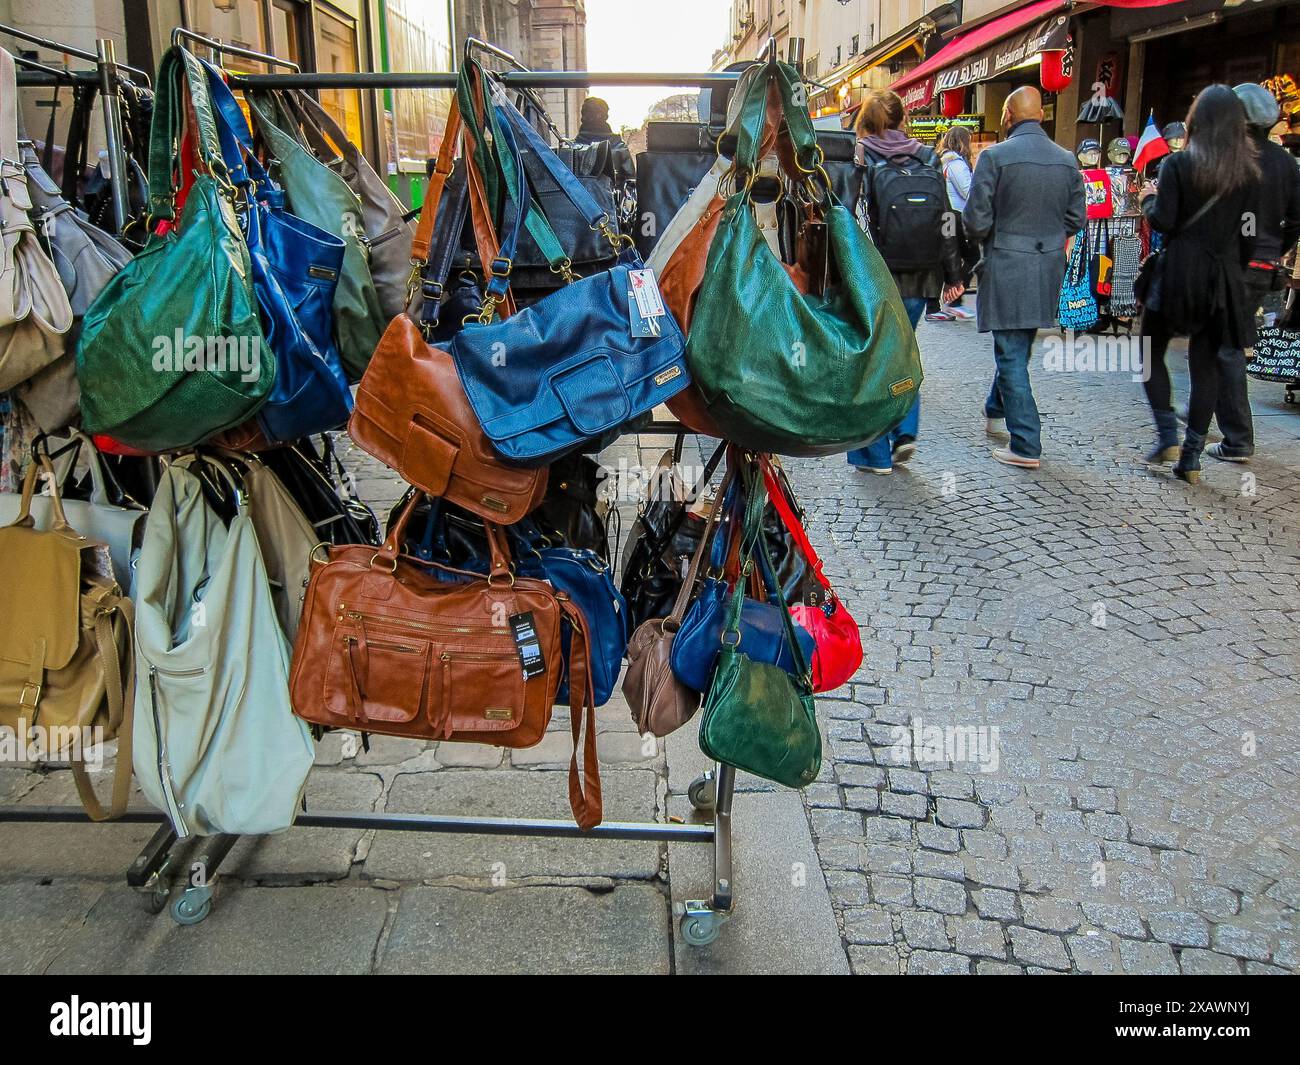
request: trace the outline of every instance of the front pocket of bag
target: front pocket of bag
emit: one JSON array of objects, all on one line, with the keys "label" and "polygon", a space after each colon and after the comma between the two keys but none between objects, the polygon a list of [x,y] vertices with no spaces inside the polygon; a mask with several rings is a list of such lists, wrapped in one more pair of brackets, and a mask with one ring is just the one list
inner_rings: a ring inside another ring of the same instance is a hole
[{"label": "front pocket of bag", "polygon": [[430,642],[406,634],[368,633],[364,641],[354,629],[338,628],[334,638],[334,652],[329,658],[323,700],[329,713],[364,727],[367,722],[405,724],[413,721],[427,703],[431,650]]},{"label": "front pocket of bag", "polygon": [[[519,657],[513,649],[497,651],[465,651],[446,649],[439,654],[437,661],[439,695],[430,708],[434,724],[456,732],[480,732],[489,733],[513,730],[520,725],[525,705],[525,682]],[[544,683],[543,678],[534,678],[534,683]]]}]

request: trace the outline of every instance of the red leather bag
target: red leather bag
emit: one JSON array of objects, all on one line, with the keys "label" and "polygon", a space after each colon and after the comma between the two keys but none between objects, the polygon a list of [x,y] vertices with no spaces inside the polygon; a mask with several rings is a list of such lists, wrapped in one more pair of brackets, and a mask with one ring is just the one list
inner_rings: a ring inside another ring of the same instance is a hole
[{"label": "red leather bag", "polygon": [[764,456],[761,461],[769,498],[804,556],[814,577],[826,592],[826,600],[821,606],[795,605],[789,609],[794,620],[813,636],[816,647],[811,664],[814,692],[821,693],[840,687],[854,675],[863,661],[861,637],[857,624],[835,594],[823,572],[823,564],[791,506],[785,488],[772,467],[770,458]]}]

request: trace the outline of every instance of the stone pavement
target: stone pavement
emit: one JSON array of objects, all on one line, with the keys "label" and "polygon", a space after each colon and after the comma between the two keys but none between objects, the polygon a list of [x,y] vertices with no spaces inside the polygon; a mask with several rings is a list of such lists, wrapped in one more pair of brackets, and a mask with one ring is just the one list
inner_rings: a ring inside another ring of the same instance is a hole
[{"label": "stone pavement", "polygon": [[[1001,467],[989,459],[980,406],[991,366],[990,343],[968,324],[921,326],[927,369],[920,453],[889,479],[851,470],[838,459],[787,463],[832,580],[863,629],[867,660],[851,685],[817,702],[827,744],[822,777],[801,795],[742,776],[735,814],[737,914],[708,949],[687,947],[676,932],[675,905],[709,892],[708,848],[693,845],[531,840],[307,829],[240,843],[222,868],[212,915],[192,928],[146,914],[121,878],[151,830],[144,826],[0,825],[0,971],[13,972],[981,972],[1276,972],[1300,969],[1300,831],[1295,808],[1300,760],[1300,557],[1300,415],[1281,404],[1282,386],[1252,383],[1261,456],[1246,469],[1210,463],[1198,489],[1145,469],[1137,450],[1150,436],[1140,388],[1124,375],[1034,374],[1045,423],[1045,463],[1037,474]],[[308,788],[308,807],[566,817],[567,715],[558,711],[551,734],[529,752],[375,739],[368,753],[338,734],[324,740]],[[705,765],[689,726],[658,745],[642,743],[618,695],[599,715],[607,819],[690,818],[685,789]],[[67,771],[0,767],[0,802],[74,803]],[[362,496],[379,505],[395,500],[401,484],[377,465],[351,457]],[[611,448],[606,463],[653,464],[668,439],[646,436]]]},{"label": "stone pavement", "polygon": [[[1000,466],[990,459],[980,408],[990,375],[991,344],[968,324],[922,325],[926,369],[920,450],[910,468],[883,479],[828,461],[790,462],[794,483],[812,514],[812,539],[826,546],[827,568],[865,632],[866,662],[851,687],[819,702],[832,753],[821,778],[804,796],[854,972],[1277,972],[1300,969],[1300,821],[1296,812],[1300,761],[1300,484],[1300,415],[1282,403],[1283,387],[1252,381],[1259,456],[1248,468],[1207,462],[1197,489],[1144,467],[1138,450],[1152,437],[1140,387],[1125,375],[1033,372],[1045,425],[1043,466],[1036,474]],[[1185,400],[1185,358],[1170,355]]]}]

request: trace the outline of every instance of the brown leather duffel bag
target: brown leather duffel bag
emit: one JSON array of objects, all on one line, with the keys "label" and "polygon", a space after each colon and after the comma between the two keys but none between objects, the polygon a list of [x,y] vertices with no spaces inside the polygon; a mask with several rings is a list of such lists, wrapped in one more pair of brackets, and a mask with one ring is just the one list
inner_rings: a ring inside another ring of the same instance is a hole
[{"label": "brown leather duffel bag", "polygon": [[[292,661],[290,684],[294,713],[312,724],[411,738],[476,742],[512,748],[535,746],[545,734],[565,666],[561,648],[561,622],[571,626],[568,670],[573,744],[568,791],[575,819],[582,829],[599,824],[602,809],[586,620],[575,604],[545,581],[514,576],[505,534],[497,524],[486,520],[491,558],[489,575],[450,569],[399,554],[406,527],[422,497],[414,492],[378,551],[367,545],[329,546],[327,560],[314,559]],[[586,728],[581,779],[577,755],[585,716]],[[439,569],[456,580],[439,580]]]},{"label": "brown leather duffel bag", "polygon": [[[388,325],[360,383],[347,431],[360,448],[398,472],[405,480],[431,495],[442,497],[485,520],[514,524],[540,503],[547,487],[547,469],[522,469],[503,464],[490,445],[467,398],[450,355],[443,348],[427,343],[413,319],[402,313]],[[433,226],[451,166],[451,149],[462,129],[454,104],[439,158],[429,186],[413,248],[413,262],[428,260]],[[477,199],[472,211],[481,252],[492,262],[498,250],[494,229]],[[476,176],[470,151],[463,154],[472,184]]]}]

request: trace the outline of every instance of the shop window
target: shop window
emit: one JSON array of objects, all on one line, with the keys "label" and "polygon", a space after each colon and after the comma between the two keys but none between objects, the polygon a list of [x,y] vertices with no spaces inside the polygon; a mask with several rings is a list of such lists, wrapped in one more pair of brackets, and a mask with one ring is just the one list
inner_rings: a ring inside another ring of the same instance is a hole
[{"label": "shop window", "polygon": [[[317,50],[317,69],[322,73],[354,73],[359,70],[357,32],[354,21],[321,6],[316,7]],[[361,97],[359,90],[326,89],[320,92],[320,102],[342,128],[354,144],[362,144]]]},{"label": "shop window", "polygon": [[857,55],[859,51],[860,35],[856,34],[852,36],[849,55],[852,56]]},{"label": "shop window", "polygon": [[272,0],[269,11],[271,38],[270,53],[302,66],[304,53],[304,22],[301,4],[296,0]]}]

